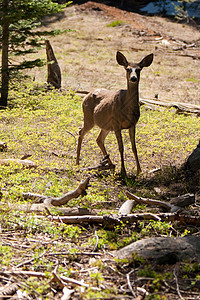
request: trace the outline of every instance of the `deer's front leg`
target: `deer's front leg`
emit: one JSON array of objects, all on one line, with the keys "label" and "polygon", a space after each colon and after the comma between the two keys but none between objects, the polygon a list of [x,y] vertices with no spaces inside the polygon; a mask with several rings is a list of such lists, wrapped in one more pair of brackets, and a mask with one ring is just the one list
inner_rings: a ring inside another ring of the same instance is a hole
[{"label": "deer's front leg", "polygon": [[132,146],[132,150],[134,154],[136,162],[137,168],[137,174],[138,176],[141,171],[141,169],[137,153],[136,145],[135,140],[135,127],[131,127],[129,130],[129,134]]},{"label": "deer's front leg", "polygon": [[121,158],[121,175],[124,177],[128,176],[126,174],[126,172],[124,162],[124,150],[123,143],[122,139],[121,130],[117,130],[116,132],[115,130],[116,139],[117,137],[118,146]]}]

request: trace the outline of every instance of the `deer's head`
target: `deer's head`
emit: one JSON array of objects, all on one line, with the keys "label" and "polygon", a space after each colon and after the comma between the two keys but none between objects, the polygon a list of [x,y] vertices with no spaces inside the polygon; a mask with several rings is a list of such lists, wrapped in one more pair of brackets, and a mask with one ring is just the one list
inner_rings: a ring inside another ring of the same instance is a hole
[{"label": "deer's head", "polygon": [[144,66],[145,67],[149,67],[151,64],[153,60],[153,54],[150,54],[145,57],[138,63],[129,63],[126,58],[121,52],[117,51],[116,55],[116,59],[119,65],[125,66],[124,67],[127,73],[127,79],[128,83],[133,84],[138,84],[140,79],[140,73]]}]

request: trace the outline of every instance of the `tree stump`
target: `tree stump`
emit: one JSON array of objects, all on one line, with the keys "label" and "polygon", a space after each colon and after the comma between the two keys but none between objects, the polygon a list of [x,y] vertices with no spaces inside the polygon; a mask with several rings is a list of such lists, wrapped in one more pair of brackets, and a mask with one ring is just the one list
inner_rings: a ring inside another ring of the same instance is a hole
[{"label": "tree stump", "polygon": [[47,63],[47,67],[48,75],[47,82],[52,85],[56,88],[58,89],[61,88],[61,71],[56,58],[54,54],[53,48],[52,47],[48,39],[45,41],[46,45]]}]

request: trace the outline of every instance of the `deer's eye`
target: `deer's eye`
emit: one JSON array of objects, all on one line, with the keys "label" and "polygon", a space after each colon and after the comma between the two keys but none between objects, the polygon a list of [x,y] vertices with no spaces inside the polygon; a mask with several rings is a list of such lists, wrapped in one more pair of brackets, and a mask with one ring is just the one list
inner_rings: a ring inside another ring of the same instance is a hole
[{"label": "deer's eye", "polygon": [[132,70],[131,68],[126,68],[126,70],[129,74]]},{"label": "deer's eye", "polygon": [[141,68],[138,68],[135,70],[137,74],[139,74],[141,70]]}]

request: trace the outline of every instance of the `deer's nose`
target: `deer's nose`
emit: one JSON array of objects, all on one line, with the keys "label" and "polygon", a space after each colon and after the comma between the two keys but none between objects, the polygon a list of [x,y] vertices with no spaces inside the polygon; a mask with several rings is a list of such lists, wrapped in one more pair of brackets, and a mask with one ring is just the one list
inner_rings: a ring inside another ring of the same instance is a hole
[{"label": "deer's nose", "polygon": [[137,77],[134,75],[130,77],[130,81],[132,82],[136,82],[137,81]]}]

